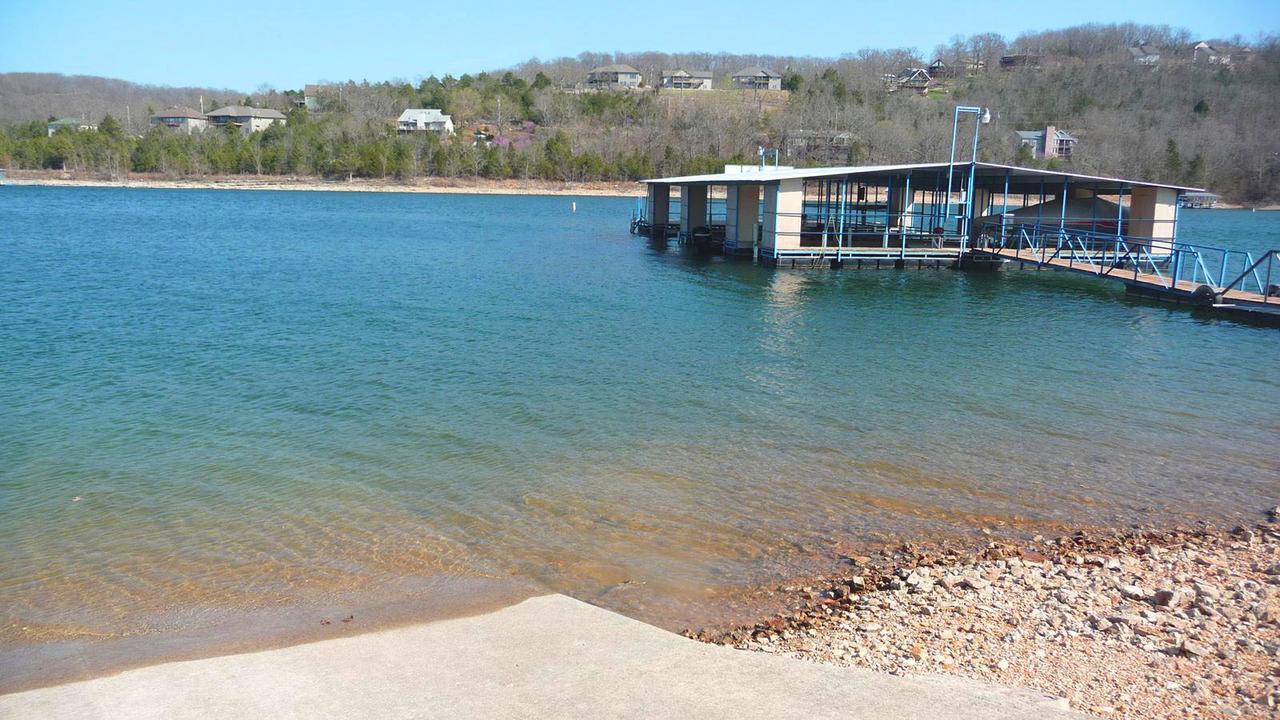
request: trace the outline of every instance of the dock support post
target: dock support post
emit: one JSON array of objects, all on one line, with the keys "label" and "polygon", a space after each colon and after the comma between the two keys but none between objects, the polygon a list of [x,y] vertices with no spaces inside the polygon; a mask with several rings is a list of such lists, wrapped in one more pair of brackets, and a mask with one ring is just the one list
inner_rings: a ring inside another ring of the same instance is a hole
[{"label": "dock support post", "polygon": [[839,262],[841,258],[841,249],[845,241],[845,224],[846,202],[848,191],[847,178],[842,178],[840,182],[840,189],[839,212],[837,237],[836,261]]},{"label": "dock support post", "polygon": [[899,221],[900,258],[905,258],[906,238],[906,231],[909,220],[909,214],[912,206],[911,173],[908,172],[905,179],[904,186],[904,190],[898,203],[897,214]]},{"label": "dock support post", "polygon": [[670,220],[670,185],[665,183],[650,183],[648,187],[647,210],[648,215],[646,219],[650,224],[652,236],[661,238],[665,238]]},{"label": "dock support post", "polygon": [[693,229],[706,225],[708,188],[704,185],[679,185],[681,205],[680,210],[680,233],[687,237],[691,236]]},{"label": "dock support post", "polygon": [[743,253],[756,247],[757,234],[756,230],[759,211],[759,185],[749,184],[728,185],[726,200],[726,245],[735,249],[736,253]]},{"label": "dock support post", "polygon": [[764,202],[762,236],[762,246],[773,251],[776,256],[780,250],[797,250],[801,247],[802,217],[804,210],[804,197],[805,181],[801,179],[785,179],[764,186]]}]

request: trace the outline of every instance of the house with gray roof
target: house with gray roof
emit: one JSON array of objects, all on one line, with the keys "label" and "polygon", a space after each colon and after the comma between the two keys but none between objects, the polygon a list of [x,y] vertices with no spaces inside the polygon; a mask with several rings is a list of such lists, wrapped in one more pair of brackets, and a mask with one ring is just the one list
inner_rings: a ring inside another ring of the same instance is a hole
[{"label": "house with gray roof", "polygon": [[208,120],[205,114],[191,108],[183,106],[171,106],[149,117],[149,123],[151,127],[163,127],[188,134],[204,130],[208,125]]},{"label": "house with gray roof", "polygon": [[899,75],[895,76],[890,91],[897,90],[906,90],[916,92],[923,95],[928,93],[928,91],[934,84],[933,78],[925,68],[906,68]]},{"label": "house with gray roof", "polygon": [[1036,159],[1046,159],[1061,158],[1067,160],[1072,158],[1078,139],[1067,132],[1050,125],[1043,130],[1020,130],[1016,131],[1021,146],[1028,147]]},{"label": "house with gray roof", "polygon": [[454,126],[451,115],[444,114],[438,109],[405,109],[397,120],[397,131],[402,134],[417,132],[433,132],[442,136],[452,135],[454,131]]},{"label": "house with gray roof", "polygon": [[246,135],[256,131],[264,130],[277,123],[282,125],[286,124],[286,116],[274,109],[232,105],[216,109],[207,114],[208,124],[213,127],[224,128],[229,126],[237,128]]},{"label": "house with gray roof", "polygon": [[740,70],[731,77],[735,87],[741,89],[757,89],[780,90],[782,78],[780,74],[761,67],[752,66]]},{"label": "house with gray roof", "polygon": [[1206,41],[1199,41],[1192,48],[1192,59],[1195,64],[1209,65],[1232,66],[1246,63],[1252,60],[1254,53],[1253,49],[1246,46],[1231,46],[1216,42],[1211,44]]},{"label": "house with gray roof", "polygon": [[1144,43],[1140,43],[1127,49],[1132,62],[1139,65],[1148,66],[1155,66],[1159,64],[1160,60],[1160,54],[1157,49]]},{"label": "house with gray roof", "polygon": [[661,76],[660,88],[709,90],[713,88],[713,72],[705,71],[677,69],[673,71],[664,72]]},{"label": "house with gray roof", "polygon": [[341,86],[329,84],[305,84],[300,98],[294,100],[295,105],[306,108],[310,112],[316,112],[322,110],[322,101],[338,97],[341,92]]},{"label": "house with gray roof", "polygon": [[615,90],[620,89],[627,90],[640,88],[642,81],[642,74],[633,67],[625,64],[611,64],[594,68],[587,74],[587,87],[599,90]]}]

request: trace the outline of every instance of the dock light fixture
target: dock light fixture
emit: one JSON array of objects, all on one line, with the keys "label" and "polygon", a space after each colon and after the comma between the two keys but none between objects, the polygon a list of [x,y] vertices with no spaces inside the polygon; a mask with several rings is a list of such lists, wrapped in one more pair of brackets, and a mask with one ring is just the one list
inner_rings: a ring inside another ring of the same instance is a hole
[{"label": "dock light fixture", "polygon": [[765,148],[763,145],[758,146],[759,166],[762,171],[766,166],[766,158],[772,156],[774,168],[779,166],[779,150],[776,148]]}]

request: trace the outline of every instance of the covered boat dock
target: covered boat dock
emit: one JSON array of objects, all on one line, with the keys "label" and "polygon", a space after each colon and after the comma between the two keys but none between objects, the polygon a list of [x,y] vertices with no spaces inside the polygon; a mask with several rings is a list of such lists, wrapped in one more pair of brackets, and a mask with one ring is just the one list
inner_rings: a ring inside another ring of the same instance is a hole
[{"label": "covered boat dock", "polygon": [[[646,225],[652,229],[678,224],[680,238],[687,240],[704,231],[722,240],[726,254],[752,255],[772,264],[856,258],[912,258],[957,259],[981,237],[1015,225],[1057,230],[1072,229],[1142,240],[1159,249],[1177,240],[1178,195],[1193,188],[985,163],[923,164],[798,169],[773,166],[728,166],[720,173],[647,180]],[[723,189],[723,212],[716,212],[707,198]],[[671,189],[678,191],[678,213],[672,217]]]},{"label": "covered boat dock", "polygon": [[1012,262],[1085,273],[1124,281],[1129,290],[1164,299],[1210,306],[1254,306],[1269,313],[1280,309],[1280,269],[1280,256],[1275,249],[1260,254],[1179,242],[1179,209],[1185,194],[1203,190],[1169,184],[977,162],[809,168],[794,168],[764,165],[728,166],[721,173],[648,179],[645,204],[632,229],[656,237],[678,236],[680,241],[781,267],[865,267],[990,267]]}]

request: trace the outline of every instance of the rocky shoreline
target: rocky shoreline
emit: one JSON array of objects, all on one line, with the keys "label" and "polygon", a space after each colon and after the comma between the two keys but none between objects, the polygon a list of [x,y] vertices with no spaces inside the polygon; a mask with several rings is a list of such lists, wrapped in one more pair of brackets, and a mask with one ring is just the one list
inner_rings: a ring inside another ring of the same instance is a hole
[{"label": "rocky shoreline", "polygon": [[693,638],[753,651],[782,654],[823,663],[858,666],[884,672],[953,674],[1032,688],[1066,698],[1073,708],[1104,717],[1165,718],[1280,717],[1280,506],[1270,511],[1266,522],[1229,529],[1203,524],[1194,528],[1136,530],[1107,533],[1080,532],[1050,540],[1039,536],[1025,543],[991,539],[976,553],[945,545],[888,547],[876,556],[847,557],[847,572],[815,579],[808,585],[779,588],[793,599],[792,609],[751,626],[685,633]]}]

